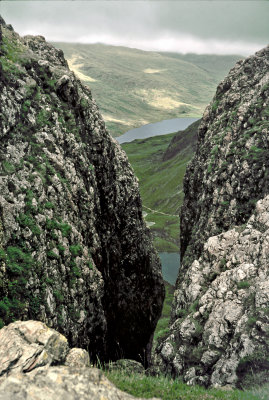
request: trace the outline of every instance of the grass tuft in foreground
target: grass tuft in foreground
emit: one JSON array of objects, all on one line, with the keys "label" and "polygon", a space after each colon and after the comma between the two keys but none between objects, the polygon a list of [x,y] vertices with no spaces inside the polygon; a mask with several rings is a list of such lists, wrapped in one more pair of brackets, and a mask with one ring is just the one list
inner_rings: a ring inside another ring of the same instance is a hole
[{"label": "grass tuft in foreground", "polygon": [[107,371],[105,373],[108,379],[116,385],[119,389],[137,397],[150,398],[155,397],[160,398],[163,400],[212,400],[216,399],[233,400],[268,400],[269,385],[254,391],[227,390],[221,389],[208,389],[198,386],[189,386],[183,383],[179,380],[174,380],[168,377],[153,377],[140,374],[130,374],[123,371]]}]

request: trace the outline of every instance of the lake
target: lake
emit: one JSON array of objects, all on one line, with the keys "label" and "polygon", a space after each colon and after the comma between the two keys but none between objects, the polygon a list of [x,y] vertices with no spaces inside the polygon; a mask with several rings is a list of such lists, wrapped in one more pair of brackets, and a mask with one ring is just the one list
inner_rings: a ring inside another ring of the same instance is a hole
[{"label": "lake", "polygon": [[130,142],[136,139],[142,139],[154,136],[167,134],[175,132],[186,129],[189,125],[198,120],[200,118],[192,118],[178,118],[160,121],[160,122],[148,124],[128,131],[124,134],[115,139],[121,144],[122,143]]},{"label": "lake", "polygon": [[162,271],[163,279],[173,285],[175,285],[179,269],[180,263],[180,255],[179,253],[175,253],[161,252],[159,255],[161,261],[162,267]]}]

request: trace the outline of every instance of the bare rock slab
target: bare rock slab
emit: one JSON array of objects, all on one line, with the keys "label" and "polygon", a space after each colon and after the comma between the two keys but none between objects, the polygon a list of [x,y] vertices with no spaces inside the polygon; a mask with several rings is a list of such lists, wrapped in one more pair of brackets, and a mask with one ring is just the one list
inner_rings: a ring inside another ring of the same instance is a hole
[{"label": "bare rock slab", "polygon": [[84,400],[130,400],[135,398],[117,389],[104,375],[99,369],[89,367],[89,355],[84,349],[74,348],[70,350],[66,338],[62,335],[39,321],[16,321],[0,330],[0,400]]}]

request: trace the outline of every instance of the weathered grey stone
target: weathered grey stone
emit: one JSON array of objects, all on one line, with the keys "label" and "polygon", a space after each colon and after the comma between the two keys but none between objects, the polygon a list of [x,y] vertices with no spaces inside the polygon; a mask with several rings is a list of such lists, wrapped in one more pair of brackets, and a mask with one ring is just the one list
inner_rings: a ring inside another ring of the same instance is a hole
[{"label": "weathered grey stone", "polygon": [[[46,400],[91,400],[130,400],[135,398],[117,389],[104,375],[99,369],[89,367],[89,357],[85,350],[73,348],[68,352],[69,348],[65,337],[54,330],[49,328],[39,321],[18,321],[0,329],[0,400]],[[136,361],[127,360],[132,364]],[[59,364],[54,366],[51,364]]]},{"label": "weathered grey stone", "polygon": [[142,364],[136,361],[132,360],[125,359],[121,359],[114,362],[109,363],[105,366],[110,370],[124,370],[125,372],[130,374],[135,373],[141,373],[141,374],[145,373],[145,370]]},{"label": "weathered grey stone", "polygon": [[49,328],[41,322],[37,321],[17,321],[0,329],[0,376],[4,376],[14,372],[28,372],[40,367],[49,366],[52,364],[63,363],[69,350],[67,339],[62,335],[54,330]]},{"label": "weathered grey stone", "polygon": [[[101,371],[95,368],[83,368],[77,369],[64,366],[56,366],[44,371],[38,371],[34,374],[16,374],[9,377],[4,380],[0,381],[0,400],[55,400],[124,400],[139,399],[117,389],[104,375]],[[155,397],[151,400],[157,400]]]},{"label": "weathered grey stone", "polygon": [[143,220],[138,182],[121,147],[110,137],[89,89],[85,87],[68,68],[62,52],[47,43],[43,37],[26,36],[22,38],[2,24],[1,31],[8,46],[0,45],[1,50],[0,99],[1,104],[0,127],[0,210],[3,236],[0,251],[0,292],[1,326],[15,320],[37,319],[58,330],[68,338],[70,345],[89,349],[91,359],[98,358],[107,361],[125,357],[149,361],[152,336],[161,311],[164,294],[160,263],[152,244],[150,233]]},{"label": "weathered grey stone", "polygon": [[216,95],[205,111],[199,130],[197,152],[187,171],[184,183],[185,198],[181,213],[181,251],[183,257],[173,301],[170,334],[157,349],[154,371],[169,371],[175,375],[181,374],[188,384],[198,383],[216,386],[227,386],[246,385],[249,372],[257,376],[269,376],[269,263],[269,177],[268,173],[269,157],[269,127],[268,123],[269,97],[269,46],[234,67],[217,89]]},{"label": "weathered grey stone", "polygon": [[86,350],[77,348],[72,348],[67,355],[65,362],[65,365],[73,368],[84,367],[89,367],[90,365],[90,360],[89,355]]}]

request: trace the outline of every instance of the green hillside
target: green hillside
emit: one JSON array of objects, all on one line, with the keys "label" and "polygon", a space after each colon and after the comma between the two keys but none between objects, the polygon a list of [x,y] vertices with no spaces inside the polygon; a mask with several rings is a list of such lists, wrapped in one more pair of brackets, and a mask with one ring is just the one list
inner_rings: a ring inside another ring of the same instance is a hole
[{"label": "green hillside", "polygon": [[151,228],[155,239],[155,245],[159,251],[178,251],[179,233],[179,213],[183,198],[183,179],[187,164],[193,156],[196,142],[196,134],[200,121],[196,121],[184,131],[145,139],[136,140],[130,143],[123,143],[122,147],[126,152],[130,161],[139,180],[145,218],[148,224]]},{"label": "green hillside", "polygon": [[84,83],[90,87],[108,127],[111,133],[116,137],[130,129],[152,122],[179,117],[200,117],[205,107],[211,99],[219,82],[241,56],[231,56],[181,55],[173,53],[158,53],[123,47],[98,44],[54,43],[55,46],[63,50],[71,68]]}]

